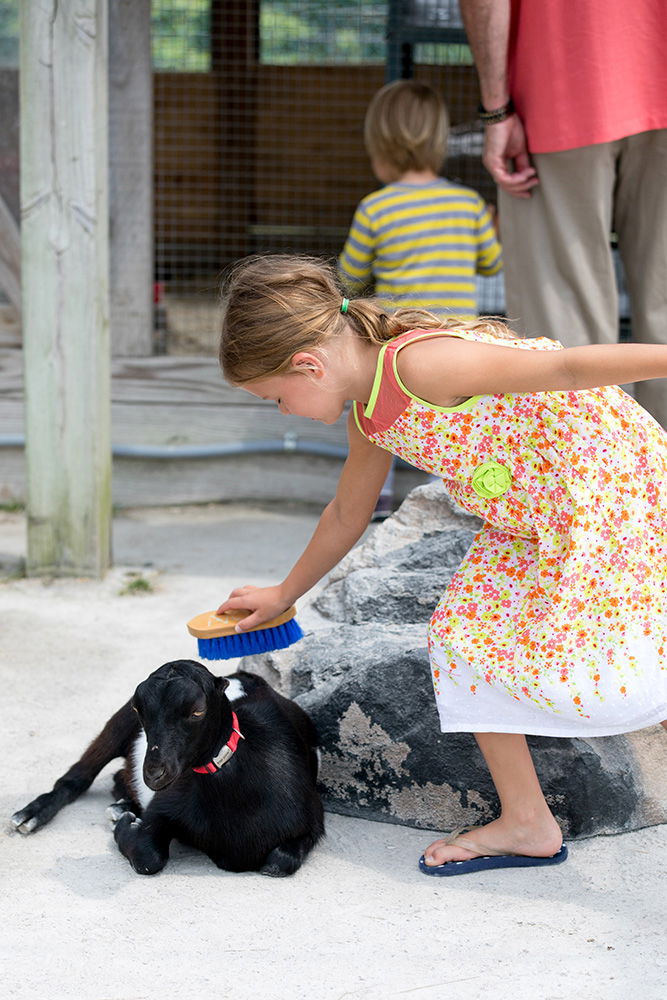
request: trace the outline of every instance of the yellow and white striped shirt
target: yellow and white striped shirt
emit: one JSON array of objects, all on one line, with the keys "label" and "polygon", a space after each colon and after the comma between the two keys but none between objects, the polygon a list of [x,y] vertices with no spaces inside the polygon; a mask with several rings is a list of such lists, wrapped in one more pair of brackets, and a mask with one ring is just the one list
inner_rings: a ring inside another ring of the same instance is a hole
[{"label": "yellow and white striped shirt", "polygon": [[339,263],[342,280],[350,291],[359,292],[374,281],[376,295],[390,306],[424,308],[439,314],[454,313],[464,316],[477,316],[476,273],[487,276],[498,273],[502,267],[501,250],[489,212],[481,196],[473,190],[441,178],[426,184],[392,183],[364,198],[357,208]]}]

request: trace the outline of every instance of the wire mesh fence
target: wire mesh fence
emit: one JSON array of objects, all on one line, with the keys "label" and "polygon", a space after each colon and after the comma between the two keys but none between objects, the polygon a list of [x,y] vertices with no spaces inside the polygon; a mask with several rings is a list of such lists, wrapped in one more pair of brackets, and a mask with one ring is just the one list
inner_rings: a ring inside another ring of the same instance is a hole
[{"label": "wire mesh fence", "polygon": [[[363,118],[372,94],[392,75],[411,74],[442,89],[452,120],[449,162],[443,167],[447,176],[477,189],[489,200],[496,198],[493,186],[480,161],[482,134],[475,120],[478,97],[476,77],[465,38],[435,40],[438,30],[453,25],[462,36],[456,2],[388,3],[384,0],[228,0],[224,3],[195,0],[183,5],[171,0],[154,0],[152,7],[155,104],[155,223],[156,273],[165,297],[172,349],[193,349],[196,330],[205,327],[194,316],[198,308],[212,308],[219,271],[232,260],[252,252],[293,251],[333,257],[340,251],[357,202],[377,186],[363,146]],[[392,71],[388,61],[388,20],[398,24],[400,46],[409,46],[409,64]],[[409,32],[416,19],[424,21],[430,41],[411,43]],[[495,287],[485,311],[502,311],[498,279],[487,280]]]},{"label": "wire mesh fence", "polygon": [[[482,133],[475,120],[478,95],[476,75],[461,26],[457,0],[234,0],[153,0],[150,6],[153,74],[155,316],[161,347],[175,353],[210,352],[215,344],[218,276],[231,261],[252,252],[293,251],[333,257],[340,252],[356,205],[363,196],[378,187],[363,146],[363,118],[372,95],[388,78],[411,74],[440,88],[448,105],[452,126],[445,175],[478,190],[489,201],[496,199],[493,184],[481,164]],[[0,0],[0,195],[18,220],[18,0]],[[497,278],[481,281],[482,311],[502,311],[502,291]],[[392,42],[401,59],[392,61]]]},{"label": "wire mesh fence", "polygon": [[[411,75],[441,89],[449,108],[451,128],[445,176],[478,190],[488,202],[495,202],[495,187],[481,163],[483,133],[476,121],[478,84],[455,0],[239,0],[152,0],[150,7],[152,45],[154,129],[153,218],[156,346],[174,353],[209,352],[215,347],[218,277],[226,265],[246,253],[288,250],[332,257],[340,252],[356,203],[377,185],[363,147],[363,119],[370,97],[387,79]],[[20,0],[0,0],[0,211],[5,249],[7,227],[19,225],[19,136],[18,81]],[[0,280],[0,343],[20,343],[19,310],[11,303],[17,289]],[[503,313],[502,276],[478,280],[479,312]],[[629,337],[629,308],[619,264],[622,337]]]}]

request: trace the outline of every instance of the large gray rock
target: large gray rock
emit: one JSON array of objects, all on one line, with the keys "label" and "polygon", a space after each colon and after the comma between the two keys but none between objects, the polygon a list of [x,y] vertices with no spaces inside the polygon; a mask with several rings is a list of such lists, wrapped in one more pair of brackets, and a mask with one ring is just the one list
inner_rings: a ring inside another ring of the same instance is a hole
[{"label": "large gray rock", "polygon": [[469,528],[453,528],[425,534],[421,540],[387,553],[379,566],[360,567],[339,579],[333,580],[314,602],[314,607],[326,618],[357,624],[372,621],[402,623],[415,623],[428,621],[435,606],[470,545],[475,532]]},{"label": "large gray rock", "polygon": [[[485,822],[497,815],[499,800],[472,734],[441,734],[432,692],[426,641],[427,623],[432,609],[468,547],[479,522],[453,505],[438,485],[414,489],[396,515],[372,532],[370,539],[344,559],[311,606],[300,608],[299,618],[312,629],[302,641],[289,649],[246,660],[245,666],[263,674],[283,692],[297,700],[313,716],[322,740],[322,787],[328,810],[437,830]],[[528,738],[545,794],[567,837],[624,831],[667,821],[667,734],[658,726],[631,735],[590,739]]]}]

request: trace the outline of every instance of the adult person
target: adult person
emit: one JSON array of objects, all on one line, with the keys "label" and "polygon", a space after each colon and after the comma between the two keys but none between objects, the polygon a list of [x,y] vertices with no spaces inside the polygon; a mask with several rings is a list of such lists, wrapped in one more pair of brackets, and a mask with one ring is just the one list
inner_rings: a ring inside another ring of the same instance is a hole
[{"label": "adult person", "polygon": [[[482,104],[480,117],[486,124],[484,163],[498,184],[508,318],[520,332],[557,339],[569,346],[618,339],[618,300],[610,236],[615,231],[630,295],[633,340],[664,344],[667,340],[667,61],[663,50],[667,31],[666,0],[549,0],[459,0],[463,19],[479,75]],[[637,400],[667,427],[667,392],[664,382],[651,381],[636,385]]]}]

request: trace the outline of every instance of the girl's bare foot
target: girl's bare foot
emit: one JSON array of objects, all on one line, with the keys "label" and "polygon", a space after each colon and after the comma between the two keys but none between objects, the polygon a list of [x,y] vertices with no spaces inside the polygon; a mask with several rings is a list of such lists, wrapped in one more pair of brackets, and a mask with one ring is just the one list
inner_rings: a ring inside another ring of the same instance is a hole
[{"label": "girl's bare foot", "polygon": [[453,861],[464,861],[490,852],[501,854],[516,854],[537,857],[550,857],[558,852],[562,844],[562,835],[560,829],[552,816],[546,816],[537,821],[521,825],[510,822],[502,817],[484,826],[467,830],[458,837],[455,844],[447,844],[447,838],[437,840],[427,847],[424,856],[427,866],[436,866]]}]

